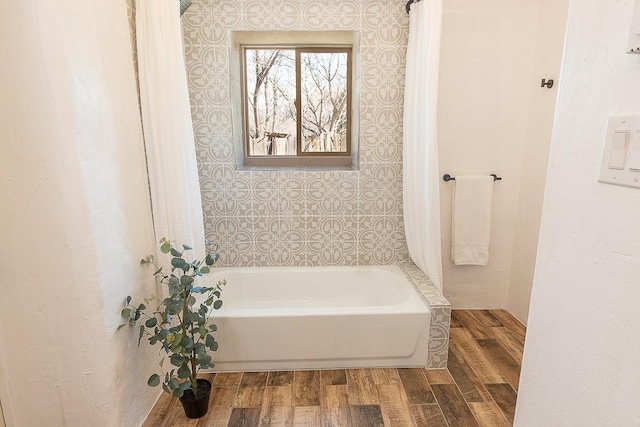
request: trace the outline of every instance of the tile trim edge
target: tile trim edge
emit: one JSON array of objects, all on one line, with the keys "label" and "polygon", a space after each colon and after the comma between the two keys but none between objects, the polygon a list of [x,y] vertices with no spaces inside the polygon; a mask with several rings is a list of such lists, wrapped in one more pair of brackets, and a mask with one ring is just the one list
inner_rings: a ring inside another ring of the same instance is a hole
[{"label": "tile trim edge", "polygon": [[448,355],[449,336],[451,313],[451,306],[449,302],[442,293],[416,265],[410,260],[398,261],[399,266],[407,278],[413,285],[430,308],[431,314],[431,320],[429,334],[429,348],[426,360],[426,369],[439,369],[446,368]]}]

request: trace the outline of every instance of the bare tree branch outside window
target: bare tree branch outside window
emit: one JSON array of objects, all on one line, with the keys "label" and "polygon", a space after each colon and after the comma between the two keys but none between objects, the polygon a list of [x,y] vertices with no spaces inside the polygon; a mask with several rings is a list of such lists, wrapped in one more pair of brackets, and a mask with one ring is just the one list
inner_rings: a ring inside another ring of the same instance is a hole
[{"label": "bare tree branch outside window", "polygon": [[[244,57],[245,63],[245,100],[247,145],[249,156],[292,156],[327,153],[340,154],[349,152],[348,130],[349,68],[349,49],[288,48],[284,49],[264,48],[246,48]],[[299,107],[295,104],[300,96]]]}]

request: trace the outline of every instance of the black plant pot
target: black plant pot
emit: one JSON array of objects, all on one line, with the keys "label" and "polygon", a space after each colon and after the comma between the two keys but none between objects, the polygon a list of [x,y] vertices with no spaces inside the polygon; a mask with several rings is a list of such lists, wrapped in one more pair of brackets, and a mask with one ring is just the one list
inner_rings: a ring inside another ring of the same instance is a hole
[{"label": "black plant pot", "polygon": [[203,379],[197,379],[197,388],[195,396],[191,389],[187,389],[184,393],[183,397],[179,399],[183,406],[186,416],[193,419],[203,417],[208,411],[209,398],[211,391],[211,385],[210,381]]}]

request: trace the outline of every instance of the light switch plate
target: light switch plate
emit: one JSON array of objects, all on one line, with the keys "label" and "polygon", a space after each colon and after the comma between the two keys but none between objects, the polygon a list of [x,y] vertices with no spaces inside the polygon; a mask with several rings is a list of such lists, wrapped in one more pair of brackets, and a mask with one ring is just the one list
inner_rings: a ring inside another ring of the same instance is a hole
[{"label": "light switch plate", "polygon": [[635,115],[629,115],[611,116],[609,119],[606,133],[605,146],[603,151],[599,182],[618,185],[640,188],[640,169],[638,169],[638,161],[640,142],[640,114]]}]

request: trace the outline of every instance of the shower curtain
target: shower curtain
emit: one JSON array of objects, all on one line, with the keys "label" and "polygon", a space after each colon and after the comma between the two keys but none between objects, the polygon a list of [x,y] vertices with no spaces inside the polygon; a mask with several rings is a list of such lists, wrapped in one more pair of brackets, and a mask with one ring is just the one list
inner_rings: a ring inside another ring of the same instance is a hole
[{"label": "shower curtain", "polygon": [[175,0],[137,0],[136,22],[137,47],[141,105],[155,232],[157,238],[167,237],[178,246],[186,242],[193,247],[198,258],[204,255],[204,227],[192,123],[182,42],[179,2]]},{"label": "shower curtain", "polygon": [[431,280],[441,290],[443,286],[442,277],[440,216],[439,179],[437,141],[437,98],[442,9],[441,0],[422,0],[411,4],[410,15],[410,26],[406,64],[403,136],[403,201],[405,229],[408,248],[411,259]]}]

